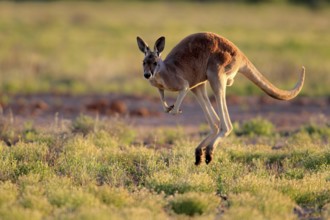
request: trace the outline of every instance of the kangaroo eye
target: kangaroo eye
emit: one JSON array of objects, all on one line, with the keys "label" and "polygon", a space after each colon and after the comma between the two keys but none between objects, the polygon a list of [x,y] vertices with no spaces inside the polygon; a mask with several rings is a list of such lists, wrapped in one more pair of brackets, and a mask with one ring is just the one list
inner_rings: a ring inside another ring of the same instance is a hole
[{"label": "kangaroo eye", "polygon": [[152,63],[156,66],[157,64],[157,62]]},{"label": "kangaroo eye", "polygon": [[145,63],[147,62],[143,61],[143,65],[147,64]]}]

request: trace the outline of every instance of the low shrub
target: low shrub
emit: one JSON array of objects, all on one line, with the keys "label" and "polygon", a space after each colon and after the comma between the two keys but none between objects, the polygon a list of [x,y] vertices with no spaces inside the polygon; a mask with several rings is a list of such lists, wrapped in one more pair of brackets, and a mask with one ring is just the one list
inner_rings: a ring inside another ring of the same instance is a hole
[{"label": "low shrub", "polygon": [[97,125],[95,120],[89,116],[85,115],[80,115],[72,121],[71,129],[73,133],[82,133],[80,134],[86,135],[90,133],[95,131],[96,129],[96,125]]},{"label": "low shrub", "polygon": [[259,186],[259,188],[254,191],[249,191],[247,188],[247,191],[236,194],[230,194],[229,197],[230,209],[223,214],[223,219],[287,219],[297,219],[294,215],[293,210],[295,206],[294,202],[288,197],[266,186]]},{"label": "low shrub", "polygon": [[206,193],[188,192],[189,193],[181,194],[175,194],[172,199],[171,197],[169,204],[170,202],[171,209],[177,214],[184,214],[189,216],[193,216],[198,215],[207,214],[211,212],[216,212],[216,209],[220,204],[221,199],[215,195]]},{"label": "low shrub", "polygon": [[275,128],[273,124],[269,121],[265,119],[258,117],[259,118],[252,119],[243,123],[241,126],[239,126],[238,130],[235,131],[236,135],[240,136],[241,135],[247,135],[251,136],[256,135],[260,135],[269,136],[274,134],[275,130]]},{"label": "low shrub", "polygon": [[154,173],[146,180],[147,187],[152,189],[158,192],[163,192],[168,195],[172,195],[176,193],[184,193],[192,191],[197,192],[216,192],[216,183],[208,174],[204,173],[179,173],[175,174],[167,171],[160,171]]}]

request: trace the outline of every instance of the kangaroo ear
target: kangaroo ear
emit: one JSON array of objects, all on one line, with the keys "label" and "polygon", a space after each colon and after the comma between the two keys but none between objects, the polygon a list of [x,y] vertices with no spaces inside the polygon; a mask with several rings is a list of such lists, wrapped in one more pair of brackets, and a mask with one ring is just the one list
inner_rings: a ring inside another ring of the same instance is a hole
[{"label": "kangaroo ear", "polygon": [[165,44],[165,36],[164,38],[163,36],[159,38],[156,42],[154,46],[154,50],[158,55],[159,57],[160,55],[160,53],[164,50]]},{"label": "kangaroo ear", "polygon": [[137,37],[137,43],[140,50],[142,52],[145,54],[149,51],[150,51],[150,50],[147,44],[139,37]]}]

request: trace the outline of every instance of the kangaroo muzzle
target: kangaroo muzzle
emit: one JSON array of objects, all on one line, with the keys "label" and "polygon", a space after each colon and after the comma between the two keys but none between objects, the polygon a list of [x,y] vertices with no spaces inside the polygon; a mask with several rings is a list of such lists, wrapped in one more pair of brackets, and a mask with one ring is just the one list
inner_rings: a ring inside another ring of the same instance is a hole
[{"label": "kangaroo muzzle", "polygon": [[150,78],[152,74],[148,72],[145,72],[144,75],[145,78],[148,79]]}]

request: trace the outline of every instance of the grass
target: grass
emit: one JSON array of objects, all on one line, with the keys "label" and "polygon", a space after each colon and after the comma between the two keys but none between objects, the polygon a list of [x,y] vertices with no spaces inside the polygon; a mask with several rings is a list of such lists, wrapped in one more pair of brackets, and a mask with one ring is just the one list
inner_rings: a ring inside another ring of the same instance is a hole
[{"label": "grass", "polygon": [[249,135],[253,136],[254,135],[258,136],[263,135],[272,135],[275,133],[275,129],[273,124],[270,122],[266,120],[259,117],[245,122],[240,126],[239,125],[235,132],[238,135]]},{"label": "grass", "polygon": [[[45,128],[39,128],[30,120],[19,127],[15,125],[12,114],[4,116],[0,110],[0,219],[226,219],[272,219],[321,218],[326,219],[330,217],[330,124],[321,125],[309,124],[294,132],[282,134],[276,131],[271,122],[258,118],[235,125],[235,131],[230,137],[223,139],[216,150],[212,164],[198,167],[194,166],[194,150],[202,137],[186,135],[184,129],[179,127],[171,129],[157,128],[142,135],[119,119],[112,118],[108,121],[83,115],[64,123],[57,117]],[[137,48],[135,39],[138,34],[151,44],[160,34],[167,37],[164,57],[176,43],[191,32],[212,31],[225,36],[235,42],[267,77],[282,88],[288,88],[294,84],[299,67],[305,64],[308,77],[302,94],[310,96],[329,96],[329,46],[329,7],[313,11],[306,8],[283,5],[246,5],[210,3],[154,3],[62,2],[40,3],[36,2],[22,3],[0,2],[0,104],[11,102],[8,94],[49,92],[58,93],[103,93],[150,94],[154,89],[141,78],[141,55]],[[235,85],[227,92],[248,95],[258,93],[256,87],[241,77],[235,80]]]},{"label": "grass", "polygon": [[[140,137],[133,128],[116,119],[111,119],[110,123],[99,119],[81,115],[69,125],[60,127],[50,126],[48,130],[35,128],[32,123],[20,129],[12,125],[9,118],[0,118],[4,128],[0,136],[0,219],[159,219],[243,219],[285,219],[329,217],[330,191],[330,149],[328,133],[330,128],[327,124],[322,127],[311,125],[284,136],[278,133],[271,135],[267,133],[248,133],[247,128],[255,131],[255,127],[269,126],[269,122],[258,119],[252,120],[254,126],[243,126],[246,132],[231,136],[223,140],[215,153],[215,158],[209,166],[203,165],[198,167],[194,166],[194,148],[202,137],[188,136],[175,137],[174,134],[184,134],[181,128],[170,130],[165,129]],[[4,141],[9,130],[16,142]],[[284,142],[279,148],[266,144],[278,142]],[[33,137],[24,135],[27,130],[35,132]],[[151,136],[164,136],[158,139]],[[146,146],[143,140],[149,140]]]},{"label": "grass", "polygon": [[[135,37],[139,35],[151,44],[161,35],[167,36],[164,57],[176,43],[189,34],[196,32],[209,31],[221,34],[234,42],[269,79],[281,88],[289,88],[293,86],[298,77],[301,65],[306,67],[307,74],[303,94],[310,96],[329,95],[330,71],[329,59],[330,19],[329,6],[315,11],[299,6],[275,4],[246,5],[242,4],[196,3],[146,3],[132,2],[126,3],[60,2],[40,3],[36,2],[24,3],[0,2],[0,9],[0,84],[0,93],[31,93],[44,92],[67,93],[97,93],[120,92],[131,94],[148,94],[152,91],[157,95],[154,89],[143,79],[140,66],[143,56],[138,50]],[[242,95],[259,94],[260,91],[243,77],[237,77],[234,85],[228,92]],[[0,101],[6,102],[6,97],[2,97]]]}]

